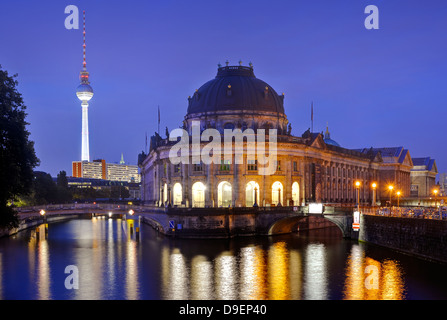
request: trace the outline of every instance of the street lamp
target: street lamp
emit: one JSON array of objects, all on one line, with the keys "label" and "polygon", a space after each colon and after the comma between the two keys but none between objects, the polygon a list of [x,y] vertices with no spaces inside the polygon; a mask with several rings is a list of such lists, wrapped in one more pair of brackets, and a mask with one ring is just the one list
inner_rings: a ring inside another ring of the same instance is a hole
[{"label": "street lamp", "polygon": [[360,207],[359,209],[360,203],[359,205],[360,200],[360,196],[359,195],[360,191],[360,187],[361,183],[360,181],[356,181],[355,184],[355,186],[357,190],[357,209],[360,213]]},{"label": "street lamp", "polygon": [[399,198],[401,194],[401,191],[397,191],[396,193],[398,202],[398,209],[399,207]]},{"label": "street lamp", "polygon": [[438,189],[434,189],[433,192],[435,196],[435,207],[437,207],[437,193],[440,191]]},{"label": "street lamp", "polygon": [[391,208],[392,195],[392,191],[394,188],[394,186],[390,185],[389,184],[388,189],[390,192],[390,210]]},{"label": "street lamp", "polygon": [[376,193],[377,183],[375,182],[374,181],[371,185],[373,190],[373,194],[372,205],[374,207],[376,203]]}]

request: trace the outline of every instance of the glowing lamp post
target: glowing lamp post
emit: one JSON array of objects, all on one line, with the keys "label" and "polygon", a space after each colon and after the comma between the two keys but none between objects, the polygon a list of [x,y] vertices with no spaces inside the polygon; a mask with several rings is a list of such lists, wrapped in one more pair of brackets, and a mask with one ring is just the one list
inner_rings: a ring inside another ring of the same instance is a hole
[{"label": "glowing lamp post", "polygon": [[361,183],[360,181],[356,181],[355,184],[355,186],[357,190],[357,210],[360,211],[360,189]]},{"label": "glowing lamp post", "polygon": [[390,185],[389,184],[388,189],[390,193],[390,203],[389,201],[390,205],[390,209],[391,208],[392,198],[392,191],[394,188],[394,186]]},{"label": "glowing lamp post", "polygon": [[433,192],[435,196],[435,207],[437,207],[437,195],[439,191],[438,189],[434,189]]},{"label": "glowing lamp post", "polygon": [[373,194],[372,205],[374,207],[376,203],[376,193],[377,183],[375,182],[373,182],[371,186],[373,190]]},{"label": "glowing lamp post", "polygon": [[401,193],[401,191],[397,191],[396,193],[397,197],[397,201],[398,207],[399,209],[399,200]]}]

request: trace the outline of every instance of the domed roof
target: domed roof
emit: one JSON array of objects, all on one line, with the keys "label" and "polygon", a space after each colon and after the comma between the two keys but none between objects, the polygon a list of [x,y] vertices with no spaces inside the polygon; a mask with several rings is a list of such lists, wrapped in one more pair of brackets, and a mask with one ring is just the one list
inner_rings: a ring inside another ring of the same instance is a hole
[{"label": "domed roof", "polygon": [[340,147],[340,145],[335,141],[330,138],[330,133],[328,129],[328,127],[327,125],[326,131],[324,137],[324,141],[326,144],[335,146]]},{"label": "domed roof", "polygon": [[324,141],[326,144],[333,145],[339,147],[341,146],[335,141],[331,139],[324,139]]},{"label": "domed roof", "polygon": [[223,111],[234,111],[238,110],[251,111],[260,111],[280,113],[284,114],[283,100],[284,96],[276,93],[274,89],[265,82],[255,77],[252,67],[240,66],[227,66],[218,68],[217,76],[200,87],[189,100],[188,110],[188,114],[195,113]]}]

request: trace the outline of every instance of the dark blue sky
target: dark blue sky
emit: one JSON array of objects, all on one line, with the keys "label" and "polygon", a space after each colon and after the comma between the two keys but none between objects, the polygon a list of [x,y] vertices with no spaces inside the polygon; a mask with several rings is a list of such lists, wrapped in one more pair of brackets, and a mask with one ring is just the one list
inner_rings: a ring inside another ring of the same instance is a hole
[{"label": "dark blue sky", "polygon": [[[431,156],[436,159],[440,173],[447,171],[444,123],[447,119],[447,0],[371,0],[215,1],[143,1],[138,0],[116,1],[30,1],[3,1],[0,5],[0,65],[11,74],[18,73],[19,89],[28,108],[29,129],[42,165],[38,169],[55,175],[63,169],[71,176],[71,161],[81,159],[81,105],[75,94],[82,65],[82,30],[65,30],[65,7],[71,3],[87,13],[87,67],[95,94],[89,107],[90,143],[90,158],[103,158],[110,162],[118,162],[122,152],[127,163],[136,164],[137,156],[145,147],[145,131],[149,136],[157,130],[157,104],[161,110],[161,129],[163,136],[166,125],[171,130],[181,124],[187,108],[187,97],[204,83],[216,76],[218,62],[224,64],[227,59],[235,66],[241,59],[246,66],[251,60],[257,77],[267,82],[279,93],[285,92],[285,109],[295,135],[300,135],[310,127],[310,103],[314,101],[314,131],[323,131],[328,121],[332,138],[346,148],[405,146],[413,157]],[[364,8],[370,4],[378,6],[380,13],[380,30],[366,30]]]}]

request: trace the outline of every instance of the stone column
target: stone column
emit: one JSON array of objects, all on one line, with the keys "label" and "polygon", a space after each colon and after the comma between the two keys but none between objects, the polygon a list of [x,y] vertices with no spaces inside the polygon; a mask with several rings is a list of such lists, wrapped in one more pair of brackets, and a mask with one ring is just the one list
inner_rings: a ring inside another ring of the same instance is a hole
[{"label": "stone column", "polygon": [[292,181],[293,165],[293,160],[291,157],[288,157],[282,161],[286,161],[287,162],[283,164],[284,167],[282,168],[284,171],[285,176],[284,195],[283,194],[284,203],[281,204],[284,206],[290,206],[292,203],[292,187],[293,179]]},{"label": "stone column", "polygon": [[213,207],[214,205],[213,201],[214,197],[213,194],[214,190],[217,186],[213,186],[213,165],[212,163],[207,165],[203,164],[201,165],[205,166],[204,170],[206,173],[206,180],[205,199],[205,207]]}]

